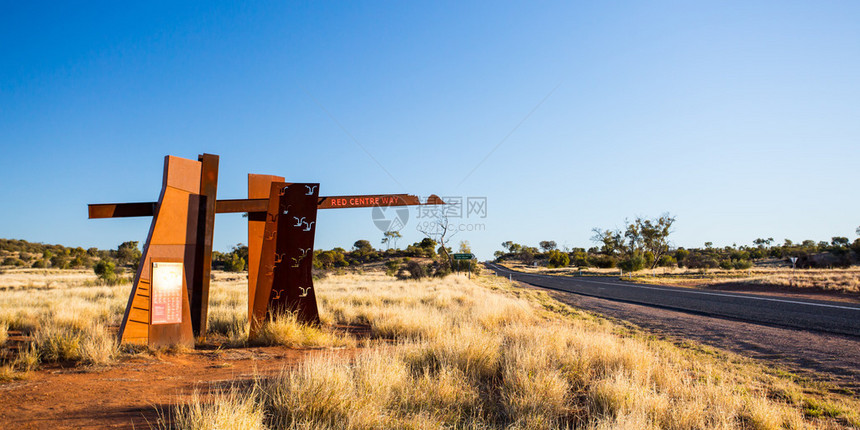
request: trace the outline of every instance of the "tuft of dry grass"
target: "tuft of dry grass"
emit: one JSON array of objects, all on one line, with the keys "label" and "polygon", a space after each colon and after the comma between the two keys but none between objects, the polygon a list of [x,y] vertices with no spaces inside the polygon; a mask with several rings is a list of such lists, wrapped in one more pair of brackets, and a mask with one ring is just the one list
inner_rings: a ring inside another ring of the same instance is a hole
[{"label": "tuft of dry grass", "polygon": [[330,347],[340,347],[351,346],[355,344],[354,339],[350,337],[336,333],[324,327],[318,327],[298,322],[295,314],[287,313],[271,317],[262,327],[255,342],[268,345],[280,345],[293,348]]},{"label": "tuft of dry grass", "polygon": [[108,365],[114,362],[119,354],[119,346],[115,334],[109,332],[102,324],[94,323],[82,338],[80,345],[80,354],[82,363],[91,365],[100,366]]},{"label": "tuft of dry grass", "polygon": [[186,429],[205,430],[236,429],[259,430],[268,429],[264,424],[264,411],[257,407],[259,401],[256,396],[256,390],[252,389],[250,395],[247,391],[234,386],[229,388],[224,392],[215,392],[203,397],[198,391],[192,392],[191,401],[169,412],[159,411],[159,417],[155,426],[160,429]]}]

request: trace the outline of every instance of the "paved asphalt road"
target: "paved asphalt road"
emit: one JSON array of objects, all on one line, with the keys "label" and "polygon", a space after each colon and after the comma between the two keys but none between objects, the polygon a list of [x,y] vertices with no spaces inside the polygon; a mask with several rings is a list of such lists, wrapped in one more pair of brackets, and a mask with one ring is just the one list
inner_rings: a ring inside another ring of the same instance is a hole
[{"label": "paved asphalt road", "polygon": [[687,288],[649,285],[622,281],[612,277],[577,277],[529,274],[511,270],[489,262],[487,266],[501,276],[510,277],[514,280],[545,288],[578,294],[711,316],[726,317],[756,323],[833,333],[860,337],[860,305],[840,302],[763,296],[751,294],[713,292]]}]

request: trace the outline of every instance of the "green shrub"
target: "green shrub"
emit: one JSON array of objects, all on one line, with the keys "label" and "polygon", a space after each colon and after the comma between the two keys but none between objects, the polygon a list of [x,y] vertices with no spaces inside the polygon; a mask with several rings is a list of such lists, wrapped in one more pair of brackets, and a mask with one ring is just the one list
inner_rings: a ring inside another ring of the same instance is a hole
[{"label": "green shrub", "polygon": [[386,268],[386,275],[390,276],[394,276],[397,272],[397,269],[400,267],[401,263],[398,259],[391,259],[387,261],[384,264]]},{"label": "green shrub", "polygon": [[644,254],[645,262],[645,266],[643,267],[653,267],[655,261],[655,257],[653,253],[650,251],[646,251]]},{"label": "green shrub", "polygon": [[749,269],[753,266],[752,262],[749,260],[738,260],[733,263],[733,265],[734,269],[743,270]]},{"label": "green shrub", "polygon": [[658,263],[659,266],[664,267],[675,267],[679,265],[677,260],[673,256],[667,255],[663,255],[660,259]]},{"label": "green shrub", "polygon": [[110,284],[114,284],[117,280],[117,276],[115,272],[115,265],[113,262],[105,260],[100,260],[94,267],[94,271],[98,278],[104,282]]},{"label": "green shrub", "polygon": [[561,252],[557,250],[551,250],[549,253],[549,257],[548,266],[551,268],[567,267],[570,263],[570,259],[567,253]]},{"label": "green shrub", "polygon": [[8,257],[3,260],[2,265],[7,266],[23,266],[27,264],[23,261],[17,258],[12,257]]},{"label": "green shrub", "polygon": [[230,272],[240,272],[244,270],[246,263],[244,259],[237,254],[233,253],[230,258],[226,260],[224,266],[224,270]]},{"label": "green shrub", "polygon": [[679,267],[684,265],[685,263],[685,259],[689,256],[690,252],[684,248],[680,248],[675,251],[674,256],[676,260]]},{"label": "green shrub", "polygon": [[638,271],[644,269],[646,266],[646,260],[643,255],[638,253],[634,253],[634,254],[619,263],[618,262],[618,267],[625,271],[632,272]]},{"label": "green shrub", "polygon": [[576,251],[571,254],[572,258],[571,260],[573,265],[579,267],[589,267],[590,265],[589,257],[587,253],[583,251]]},{"label": "green shrub", "polygon": [[606,255],[598,255],[593,257],[590,262],[599,268],[612,268],[616,267],[617,263],[617,259],[615,257]]},{"label": "green shrub", "polygon": [[50,259],[51,265],[54,268],[60,269],[64,269],[68,268],[68,264],[69,260],[66,256],[62,255],[55,255]]},{"label": "green shrub", "polygon": [[403,279],[413,279],[415,280],[423,278],[427,276],[427,273],[425,269],[419,262],[415,261],[409,261],[403,265],[398,272],[398,278]]}]

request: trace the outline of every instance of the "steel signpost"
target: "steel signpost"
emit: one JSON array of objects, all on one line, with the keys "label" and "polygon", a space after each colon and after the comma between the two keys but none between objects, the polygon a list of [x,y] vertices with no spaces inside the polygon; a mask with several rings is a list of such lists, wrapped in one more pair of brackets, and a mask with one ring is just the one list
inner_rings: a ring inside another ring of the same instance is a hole
[{"label": "steel signpost", "polygon": [[[459,274],[460,268],[460,261],[467,260],[471,260],[475,258],[474,254],[468,253],[456,253],[454,254],[453,255],[453,259],[458,262],[457,263],[457,271]],[[470,266],[469,275],[469,280],[471,277],[471,268]]]}]

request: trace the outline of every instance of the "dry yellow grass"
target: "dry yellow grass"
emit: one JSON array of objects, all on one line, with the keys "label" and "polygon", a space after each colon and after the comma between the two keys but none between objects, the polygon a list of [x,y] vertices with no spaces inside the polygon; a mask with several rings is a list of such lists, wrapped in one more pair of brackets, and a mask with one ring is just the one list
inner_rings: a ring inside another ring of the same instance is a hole
[{"label": "dry yellow grass", "polygon": [[0,275],[0,324],[14,330],[19,330],[33,339],[25,358],[12,367],[16,369],[32,370],[39,361],[73,361],[91,365],[103,365],[112,363],[119,352],[115,336],[107,327],[118,325],[123,312],[129,289],[127,285],[109,286],[99,286],[95,275],[90,271],[70,271],[25,269],[7,271]]},{"label": "dry yellow grass", "polygon": [[728,283],[755,286],[770,286],[852,293],[860,293],[860,268],[834,269],[799,269],[777,268],[754,268],[749,270],[708,270],[708,272],[676,269],[677,270],[657,270],[634,274],[632,280],[641,282],[656,283],[670,285],[701,287]]},{"label": "dry yellow grass", "polygon": [[[824,399],[758,365],[729,355],[712,356],[633,334],[603,320],[576,311],[539,292],[518,290],[503,280],[491,277],[401,281],[379,274],[334,276],[317,283],[322,317],[327,324],[368,324],[372,338],[366,350],[354,358],[328,354],[309,359],[296,368],[285,368],[277,378],[260,378],[251,390],[265,414],[249,428],[487,428],[688,428],[838,428],[840,423],[859,423],[856,398]],[[822,401],[820,418],[814,418],[809,405]],[[189,405],[182,405],[174,413],[182,415]]]},{"label": "dry yellow grass", "polygon": [[[724,352],[713,355],[647,337],[563,305],[541,292],[517,289],[505,280],[489,276],[469,279],[453,276],[441,280],[401,281],[379,274],[334,276],[317,282],[323,327],[308,340],[306,328],[289,321],[271,334],[274,343],[323,346],[354,343],[328,327],[334,324],[369,324],[372,337],[357,356],[329,354],[311,358],[273,378],[258,378],[253,387],[235,387],[223,393],[193,398],[164,413],[160,426],[172,428],[521,428],[742,429],[860,427],[860,402],[849,396],[816,394],[762,366]],[[120,319],[129,288],[57,284],[49,289],[13,288],[0,292],[0,323],[32,329],[40,355],[73,356],[92,363],[107,363],[116,353],[106,338],[105,325]],[[227,343],[244,344],[248,335],[244,276],[218,273],[212,289],[209,321],[214,337],[222,336]],[[7,367],[0,368],[0,378],[9,377]]]},{"label": "dry yellow grass", "polygon": [[256,406],[258,401],[254,395],[254,391],[250,394],[232,387],[225,392],[213,393],[206,397],[205,401],[201,400],[199,392],[195,391],[192,395],[191,401],[181,406],[178,414],[171,411],[160,411],[156,427],[160,429],[171,429],[175,428],[205,430],[217,430],[230,428],[254,430],[267,428],[263,425],[264,411]]}]

